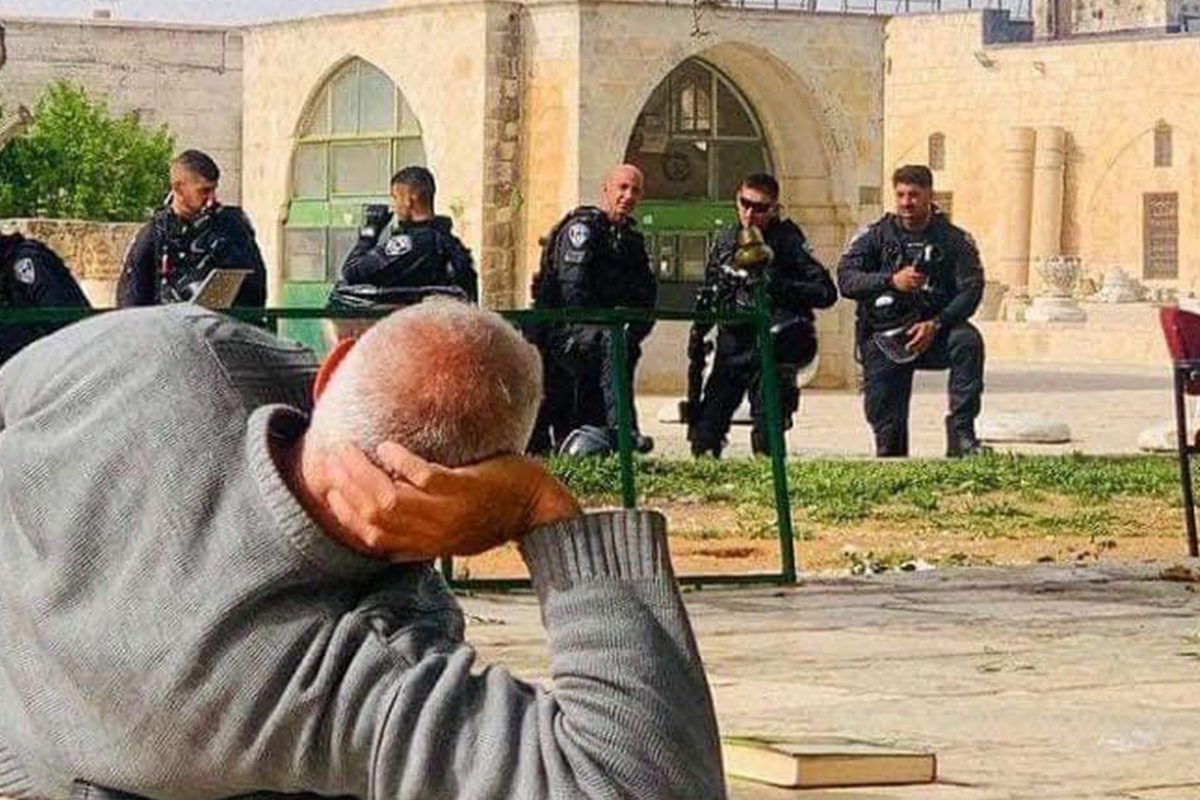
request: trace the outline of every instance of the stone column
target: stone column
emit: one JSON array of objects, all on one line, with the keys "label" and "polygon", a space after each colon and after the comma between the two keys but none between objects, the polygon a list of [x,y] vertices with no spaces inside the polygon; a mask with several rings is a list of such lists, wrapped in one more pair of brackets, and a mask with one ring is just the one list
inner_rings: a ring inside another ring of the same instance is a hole
[{"label": "stone column", "polygon": [[[1061,245],[1065,165],[1065,130],[1056,126],[1046,126],[1037,129],[1034,168],[1029,251],[1031,268],[1034,272],[1050,258],[1061,254]],[[1040,279],[1035,282],[1040,288],[1043,283]]]},{"label": "stone column", "polygon": [[1012,127],[1007,133],[1004,145],[1004,197],[1008,204],[1005,233],[1002,250],[1000,279],[1009,289],[1009,298],[1023,298],[1028,294],[1030,242],[1030,227],[1034,176],[1035,130],[1027,127]]}]

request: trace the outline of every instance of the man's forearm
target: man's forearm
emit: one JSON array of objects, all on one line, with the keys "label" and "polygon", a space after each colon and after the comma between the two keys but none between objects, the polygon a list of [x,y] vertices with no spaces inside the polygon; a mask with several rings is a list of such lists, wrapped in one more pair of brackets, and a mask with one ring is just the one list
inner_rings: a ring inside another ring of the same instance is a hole
[{"label": "man's forearm", "polygon": [[534,689],[496,668],[473,675],[468,651],[440,655],[417,664],[399,688],[373,758],[372,794],[382,799],[450,796],[535,799],[555,797],[625,797],[700,800],[725,797],[716,723],[709,692],[689,623],[671,573],[662,516],[646,512],[617,512],[577,518],[540,529],[520,545],[534,580],[550,642],[554,690]]}]

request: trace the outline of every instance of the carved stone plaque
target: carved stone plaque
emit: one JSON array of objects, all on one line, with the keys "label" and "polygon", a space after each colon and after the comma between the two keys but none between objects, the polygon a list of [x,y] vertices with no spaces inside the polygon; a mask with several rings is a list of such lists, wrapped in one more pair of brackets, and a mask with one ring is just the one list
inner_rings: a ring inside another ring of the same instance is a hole
[{"label": "carved stone plaque", "polygon": [[1144,194],[1143,229],[1143,277],[1147,279],[1174,279],[1178,277],[1178,235],[1179,231],[1178,208],[1178,195],[1174,192]]}]

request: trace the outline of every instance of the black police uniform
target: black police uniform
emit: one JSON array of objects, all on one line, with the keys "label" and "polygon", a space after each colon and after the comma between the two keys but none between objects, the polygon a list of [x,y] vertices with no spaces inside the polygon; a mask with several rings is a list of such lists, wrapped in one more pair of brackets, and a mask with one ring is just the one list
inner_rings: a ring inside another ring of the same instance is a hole
[{"label": "black police uniform", "polygon": [[149,223],[140,230],[126,256],[117,291],[118,306],[123,307],[187,301],[213,268],[252,270],[244,281],[234,301],[235,306],[263,307],[266,301],[267,279],[265,267],[250,221],[240,207],[216,205],[190,220],[183,220],[167,205],[157,210]]},{"label": "black police uniform", "polygon": [[[87,299],[71,274],[58,255],[40,242],[18,235],[0,236],[0,318],[4,309],[29,308],[90,308]],[[30,324],[0,324],[0,365],[6,361],[27,345],[69,323],[62,322]]]},{"label": "black police uniform", "polygon": [[[762,234],[774,253],[774,259],[763,276],[772,320],[783,427],[788,430],[799,404],[798,371],[814,359],[817,347],[813,310],[833,306],[838,294],[828,271],[811,253],[802,230],[791,220],[774,220]],[[749,391],[753,424],[751,435],[752,450],[757,454],[767,454],[766,417],[762,395],[761,364],[756,329],[751,326],[719,326],[713,369],[705,383],[700,407],[692,412],[688,434],[694,454],[721,455],[733,413]],[[731,269],[738,246],[738,227],[724,230],[715,240],[706,263],[705,283],[697,303],[698,310],[754,310],[754,283],[734,277]],[[703,358],[703,340],[712,325],[695,322],[689,341],[689,358]]]},{"label": "black police uniform", "polygon": [[[570,213],[554,227],[544,243],[540,269],[533,281],[532,293],[534,309],[591,308],[654,308],[657,297],[657,282],[649,264],[644,238],[630,218],[614,223],[601,209],[583,205]],[[589,424],[615,433],[617,422],[617,397],[609,328],[598,325],[527,326],[526,333],[542,350],[545,375],[545,396],[529,450],[544,453],[562,442],[572,430]],[[641,344],[653,327],[653,322],[628,325],[628,377],[631,382],[641,352]],[[636,417],[630,421],[637,430]]]},{"label": "black police uniform", "polygon": [[[354,292],[353,287],[374,287],[379,290],[396,289],[428,290],[447,289],[472,303],[478,300],[478,281],[471,253],[452,232],[452,219],[438,215],[428,221],[398,221],[389,234],[380,238],[372,226],[364,227],[355,246],[348,255],[342,269],[341,279],[331,298],[331,303]],[[374,296],[386,299],[390,295],[383,291]],[[419,292],[412,299],[420,299]]]},{"label": "black police uniform", "polygon": [[[979,448],[973,424],[980,410],[984,368],[984,345],[979,331],[967,321],[981,302],[984,278],[978,251],[972,237],[936,210],[929,225],[921,232],[906,231],[895,214],[886,214],[853,241],[839,264],[838,282],[842,295],[858,301],[858,352],[864,367],[866,417],[873,431],[878,456],[904,456],[908,454],[908,419],[914,369],[949,370],[949,413],[946,419],[947,455],[958,456]],[[902,364],[889,359],[871,337],[880,327],[878,298],[891,291],[895,300],[913,304],[913,319],[938,321],[940,327],[931,347],[914,361]],[[918,267],[928,275],[927,288],[911,293],[894,292],[892,274],[913,261],[912,253],[924,253]]]}]

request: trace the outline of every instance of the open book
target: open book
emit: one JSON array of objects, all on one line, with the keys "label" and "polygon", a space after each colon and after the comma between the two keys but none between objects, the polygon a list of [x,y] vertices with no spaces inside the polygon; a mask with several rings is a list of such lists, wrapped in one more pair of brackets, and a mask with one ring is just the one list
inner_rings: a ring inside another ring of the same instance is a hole
[{"label": "open book", "polygon": [[192,295],[191,302],[212,310],[225,310],[231,307],[245,279],[252,274],[251,270],[215,268],[211,269]]},{"label": "open book", "polygon": [[931,752],[901,749],[857,740],[831,737],[811,737],[791,739],[764,737],[727,737],[722,739],[722,751],[726,772],[732,776],[790,788],[804,788],[932,783],[937,779],[936,755]]}]

